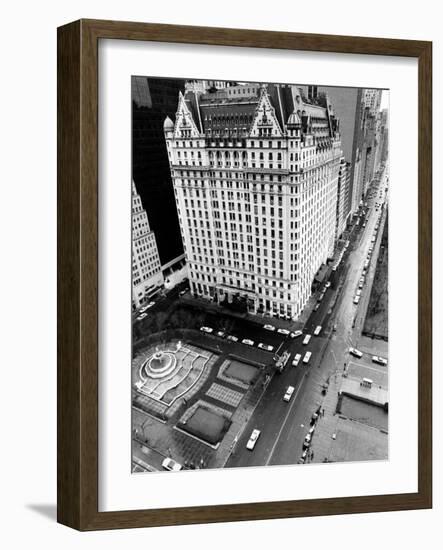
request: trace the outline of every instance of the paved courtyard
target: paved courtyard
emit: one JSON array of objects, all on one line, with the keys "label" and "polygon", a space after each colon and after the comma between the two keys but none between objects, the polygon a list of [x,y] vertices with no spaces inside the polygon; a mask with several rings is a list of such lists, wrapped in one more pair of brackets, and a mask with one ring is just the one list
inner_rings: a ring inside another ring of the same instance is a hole
[{"label": "paved courtyard", "polygon": [[[146,472],[146,463],[155,464],[155,469],[161,469],[162,457],[172,457],[187,468],[214,468],[223,466],[262,395],[269,380],[265,374],[264,353],[256,353],[258,361],[242,360],[242,349],[245,356],[250,355],[249,350],[239,347],[225,346],[226,352],[217,344],[217,353],[202,348],[190,342],[171,341],[160,345],[148,347],[137,354],[132,364],[133,396],[133,472]],[[232,350],[236,350],[236,355],[230,355]]]}]

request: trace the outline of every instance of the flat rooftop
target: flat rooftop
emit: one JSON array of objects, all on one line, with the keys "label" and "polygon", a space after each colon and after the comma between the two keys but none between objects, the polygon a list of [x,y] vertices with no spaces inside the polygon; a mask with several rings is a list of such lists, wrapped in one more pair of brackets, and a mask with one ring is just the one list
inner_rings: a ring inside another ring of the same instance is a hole
[{"label": "flat rooftop", "polygon": [[372,403],[376,405],[383,406],[389,401],[389,395],[387,390],[381,386],[374,383],[369,387],[361,385],[361,380],[350,378],[343,378],[342,384],[339,393],[346,395]]}]

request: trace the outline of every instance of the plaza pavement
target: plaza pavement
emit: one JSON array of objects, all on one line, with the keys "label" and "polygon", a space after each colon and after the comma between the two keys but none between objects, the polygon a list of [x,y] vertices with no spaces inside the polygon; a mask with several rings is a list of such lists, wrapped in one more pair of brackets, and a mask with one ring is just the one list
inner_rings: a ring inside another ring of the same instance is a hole
[{"label": "plaza pavement", "polygon": [[[187,403],[187,409],[199,400],[203,400],[215,406],[221,407],[232,415],[231,420],[231,426],[216,449],[193,436],[175,427],[184,410],[178,412],[167,422],[162,421],[133,406],[133,426],[135,437],[133,444],[134,456],[139,460],[151,458],[154,462],[156,469],[161,469],[161,461],[159,457],[170,457],[188,467],[220,468],[224,466],[230,454],[262,396],[270,379],[263,370],[253,387],[246,390],[239,390],[238,386],[221,379],[217,375],[220,367],[226,359],[228,353],[235,356],[241,361],[242,354],[260,364],[265,363],[272,355],[257,349],[251,348],[245,349],[245,345],[237,344],[227,346],[227,352],[222,352],[215,362],[211,365],[210,372],[201,388]],[[229,390],[243,393],[243,397],[237,407],[230,405],[229,400],[220,401],[207,393],[215,383]],[[152,464],[149,460],[143,461]]]}]

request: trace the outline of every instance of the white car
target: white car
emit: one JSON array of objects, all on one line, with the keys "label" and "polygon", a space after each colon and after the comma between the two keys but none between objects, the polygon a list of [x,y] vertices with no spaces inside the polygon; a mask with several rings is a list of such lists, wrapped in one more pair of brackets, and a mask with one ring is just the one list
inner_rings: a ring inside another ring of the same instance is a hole
[{"label": "white car", "polygon": [[258,346],[258,348],[271,352],[273,351],[274,347],[270,345],[262,344],[264,343],[259,343]]},{"label": "white car", "polygon": [[204,332],[209,334],[213,332],[213,329],[210,327],[202,326],[200,329],[200,331]]},{"label": "white car", "polygon": [[387,366],[388,362],[387,359],[384,358],[380,356],[373,356],[372,359],[372,361],[381,365],[386,366]]},{"label": "white car", "polygon": [[269,324],[265,324],[263,328],[266,330],[270,331],[274,331],[276,330],[274,326]]},{"label": "white car", "polygon": [[244,339],[243,338],[242,343],[246,345],[252,346],[254,345],[254,341],[253,341],[249,339]]},{"label": "white car", "polygon": [[234,342],[238,342],[238,337],[237,337],[233,335],[228,335],[227,338],[227,340]]},{"label": "white car", "polygon": [[224,338],[226,334],[224,331],[221,330],[216,332],[216,336],[221,337],[219,338]]},{"label": "white car", "polygon": [[279,328],[278,330],[277,328],[277,331],[279,334],[286,335],[286,336],[290,334],[290,331],[286,329]]},{"label": "white car", "polygon": [[311,336],[312,335],[308,334],[304,337],[302,344],[303,342],[303,345],[307,345],[309,342],[311,338]]},{"label": "white car", "polygon": [[147,313],[143,313],[137,317],[138,320],[142,320],[147,317]]},{"label": "white car", "polygon": [[325,283],[325,287],[328,288],[331,286],[331,282],[329,281]]},{"label": "white car", "polygon": [[322,325],[321,327],[320,325],[316,327],[314,331],[314,335],[317,336],[319,335],[322,329]]},{"label": "white car", "polygon": [[146,312],[148,308],[148,306],[145,306],[140,309],[140,313],[142,314]]},{"label": "white car", "polygon": [[163,468],[170,471],[178,471],[182,470],[182,465],[177,462],[171,458],[168,457],[163,460],[162,465]]},{"label": "white car", "polygon": [[295,388],[292,386],[288,386],[288,387],[285,394],[284,395],[283,399],[285,402],[289,402],[294,392]]},{"label": "white car", "polygon": [[296,354],[293,359],[292,364],[294,367],[298,366],[299,363],[301,358],[301,354]]},{"label": "white car", "polygon": [[354,356],[358,358],[361,358],[363,355],[363,353],[357,349],[352,347],[349,348],[349,353]]},{"label": "white car", "polygon": [[356,294],[357,296],[361,296],[362,291],[359,287],[359,289],[357,289]]},{"label": "white car", "polygon": [[360,300],[360,296],[355,296],[353,302],[353,303],[357,305],[358,304]]},{"label": "white car", "polygon": [[254,448],[260,435],[260,430],[256,429],[255,428],[252,432],[250,437],[246,445],[246,447],[247,449],[252,451]]},{"label": "white car", "polygon": [[148,309],[155,305],[155,303],[156,302],[152,301],[147,304],[146,309]]},{"label": "white car", "polygon": [[310,357],[311,359],[312,353],[309,351],[307,351],[303,359],[303,363],[307,364],[308,362],[309,364]]},{"label": "white car", "polygon": [[296,330],[298,331],[291,332],[290,335],[291,338],[296,338],[302,335],[303,334],[301,330]]}]

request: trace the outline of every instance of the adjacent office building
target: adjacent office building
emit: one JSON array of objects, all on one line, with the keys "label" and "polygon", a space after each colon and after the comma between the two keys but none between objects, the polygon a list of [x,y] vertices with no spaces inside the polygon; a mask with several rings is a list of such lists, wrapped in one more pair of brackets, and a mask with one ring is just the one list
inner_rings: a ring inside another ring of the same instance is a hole
[{"label": "adjacent office building", "polygon": [[142,205],[140,197],[133,181],[132,186],[132,292],[133,298],[132,302],[134,311],[138,309],[144,304],[157,292],[163,287],[164,281],[154,232],[150,228],[147,214]]},{"label": "adjacent office building", "polygon": [[338,120],[328,96],[320,95],[314,103],[304,98],[298,87],[286,85],[260,85],[248,83],[226,87],[213,93],[206,93],[195,88],[179,94],[176,116],[165,118],[164,130],[181,233],[188,267],[191,292],[195,295],[221,302],[242,299],[249,311],[296,319],[310,296],[315,277],[333,255],[336,233],[338,186],[343,154],[340,140]]},{"label": "adjacent office building", "polygon": [[142,76],[132,76],[132,133],[133,179],[135,183],[143,205],[147,212],[151,227],[156,236],[159,254],[163,269],[166,275],[170,269],[178,268],[184,260],[182,244],[170,174],[168,158],[164,142],[163,123],[166,116],[174,116],[177,106],[177,97],[179,92],[184,90],[185,80],[162,78],[153,78]]}]

